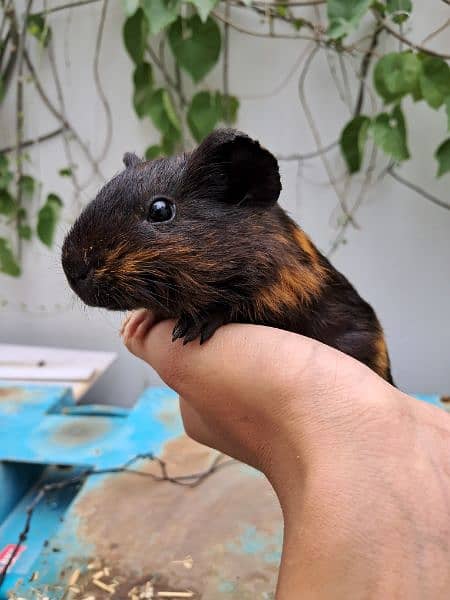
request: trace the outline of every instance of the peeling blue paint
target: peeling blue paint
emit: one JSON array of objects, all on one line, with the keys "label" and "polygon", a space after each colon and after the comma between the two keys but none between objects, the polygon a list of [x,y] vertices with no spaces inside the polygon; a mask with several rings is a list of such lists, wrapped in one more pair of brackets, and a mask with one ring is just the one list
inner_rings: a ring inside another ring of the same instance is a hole
[{"label": "peeling blue paint", "polygon": [[246,526],[237,541],[227,543],[227,549],[232,552],[249,555],[253,555],[257,554],[261,556],[264,561],[269,564],[279,564],[281,557],[283,537],[281,528],[271,533],[260,531],[253,526]]},{"label": "peeling blue paint", "polygon": [[227,580],[226,580],[219,582],[218,588],[218,592],[223,593],[232,593],[236,590],[236,586],[235,582]]}]

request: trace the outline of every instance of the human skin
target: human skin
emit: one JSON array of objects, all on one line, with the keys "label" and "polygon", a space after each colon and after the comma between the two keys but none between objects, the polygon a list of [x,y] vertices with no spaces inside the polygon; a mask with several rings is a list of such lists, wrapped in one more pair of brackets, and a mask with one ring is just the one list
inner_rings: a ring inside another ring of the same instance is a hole
[{"label": "human skin", "polygon": [[316,341],[288,332],[262,326],[233,324],[223,327],[206,344],[171,342],[172,321],[156,322],[152,314],[142,310],[131,314],[122,328],[123,341],[131,352],[154,367],[164,381],[180,394],[180,407],[185,429],[190,437],[260,469],[270,481],[279,499],[284,515],[284,542],[276,600],[367,600],[445,600],[450,599],[450,418],[445,412],[414,399],[389,385],[361,363]]}]

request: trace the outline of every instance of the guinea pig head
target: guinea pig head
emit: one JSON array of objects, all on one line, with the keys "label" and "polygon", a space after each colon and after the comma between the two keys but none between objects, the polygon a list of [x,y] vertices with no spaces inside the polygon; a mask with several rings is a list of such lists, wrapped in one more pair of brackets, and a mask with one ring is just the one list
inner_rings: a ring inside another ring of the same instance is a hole
[{"label": "guinea pig head", "polygon": [[253,256],[246,243],[251,228],[263,240],[265,218],[277,201],[281,188],[277,162],[273,155],[243,133],[228,128],[211,133],[192,153],[144,162],[133,154],[124,154],[125,169],[104,186],[93,201],[85,208],[67,235],[62,250],[62,264],[70,286],[86,304],[116,310],[147,308],[157,311],[161,316],[174,317],[182,313],[199,311],[202,307],[222,301],[227,293],[239,294],[239,286],[245,285],[243,273]]}]

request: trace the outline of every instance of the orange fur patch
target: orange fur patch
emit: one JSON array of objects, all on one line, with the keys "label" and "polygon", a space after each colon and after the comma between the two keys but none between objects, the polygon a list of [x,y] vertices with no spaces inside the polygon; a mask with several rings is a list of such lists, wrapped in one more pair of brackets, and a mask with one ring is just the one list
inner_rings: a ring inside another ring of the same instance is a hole
[{"label": "orange fur patch", "polygon": [[[327,268],[321,264],[319,254],[305,233],[296,227],[293,231],[293,236],[296,243],[291,253],[286,256],[288,264],[280,270],[278,279],[269,287],[265,288],[259,292],[255,299],[255,310],[257,315],[262,316],[268,312],[276,314],[281,314],[290,309],[310,304],[313,300],[319,297],[327,276]],[[302,256],[298,254],[298,246],[302,252]]]},{"label": "orange fur patch", "polygon": [[374,371],[384,378],[387,378],[388,373],[390,364],[389,359],[386,343],[382,332],[379,337],[375,340],[374,345],[374,363],[373,367]]}]

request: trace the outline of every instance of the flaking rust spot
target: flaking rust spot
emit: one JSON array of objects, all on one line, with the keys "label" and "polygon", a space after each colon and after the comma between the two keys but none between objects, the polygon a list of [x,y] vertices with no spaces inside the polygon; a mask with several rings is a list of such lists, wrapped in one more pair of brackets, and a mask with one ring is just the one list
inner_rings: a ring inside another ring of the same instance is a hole
[{"label": "flaking rust spot", "polygon": [[29,398],[30,392],[24,388],[18,387],[0,387],[0,402],[4,401],[9,402],[15,401],[20,402],[25,400]]},{"label": "flaking rust spot", "polygon": [[91,418],[81,419],[70,418],[70,422],[64,424],[55,431],[52,436],[53,443],[64,446],[76,446],[82,444],[87,444],[103,436],[109,430],[110,426],[108,420],[97,417],[89,417]]},{"label": "flaking rust spot", "polygon": [[13,400],[22,400],[24,396],[24,390],[20,388],[10,387],[12,388],[0,388],[0,401],[4,400],[8,401]]}]

